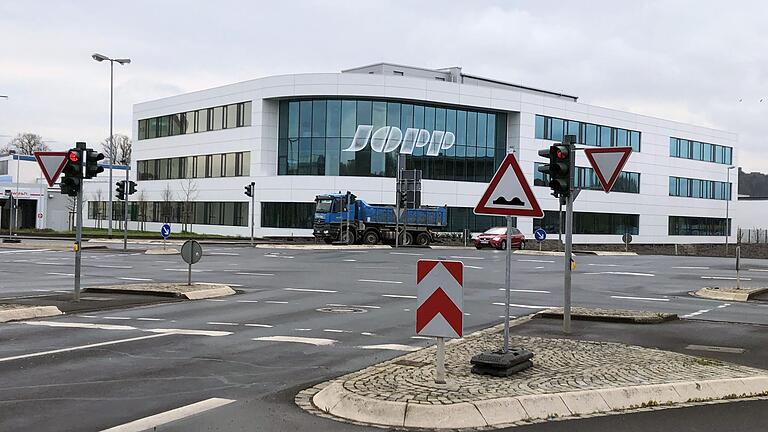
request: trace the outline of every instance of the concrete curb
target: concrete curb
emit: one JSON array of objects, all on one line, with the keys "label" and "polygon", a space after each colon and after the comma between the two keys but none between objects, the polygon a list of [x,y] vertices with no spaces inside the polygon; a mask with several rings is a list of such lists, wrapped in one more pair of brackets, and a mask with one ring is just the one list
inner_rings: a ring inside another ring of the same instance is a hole
[{"label": "concrete curb", "polygon": [[[598,313],[580,312],[576,309],[571,311],[571,319],[583,321],[608,322],[617,323],[642,324],[656,324],[680,319],[678,315],[673,313],[653,313],[650,315],[643,315],[638,313],[637,315],[627,314],[623,314]],[[562,319],[563,315],[562,308],[554,308],[540,311],[534,314],[532,318],[547,318]]]},{"label": "concrete curb", "polygon": [[764,396],[768,395],[768,375],[755,377],[681,382],[674,383],[601,389],[537,395],[530,395],[439,405],[400,402],[382,401],[356,394],[344,388],[342,381],[338,380],[319,391],[311,399],[315,407],[334,417],[372,425],[411,428],[452,429],[498,427],[512,423],[595,414],[610,414],[632,409],[656,407],[669,407],[673,405]]},{"label": "concrete curb", "polygon": [[726,290],[722,290],[717,287],[704,287],[693,293],[692,294],[697,297],[716,300],[746,302],[758,295],[768,291],[768,287],[756,288],[751,288],[741,289],[737,291]]},{"label": "concrete curb", "polygon": [[185,289],[188,285],[180,283],[181,284],[162,284],[165,285],[173,285],[172,290],[156,288],[154,290],[152,284],[134,284],[118,285],[99,287],[88,287],[83,291],[92,292],[155,295],[169,297],[179,297],[191,300],[195,300],[222,297],[236,294],[236,291],[229,286],[224,284],[208,283],[195,283],[194,287],[209,286],[208,288],[189,290]]},{"label": "concrete curb", "polygon": [[511,253],[521,255],[546,256],[564,256],[564,252],[552,251],[542,251],[527,249],[523,250],[516,250]]},{"label": "concrete curb", "polygon": [[180,250],[173,248],[169,248],[165,249],[147,249],[144,254],[151,255],[176,255],[180,254]]},{"label": "concrete curb", "polygon": [[54,316],[64,314],[55,306],[30,306],[28,307],[21,307],[3,310],[0,310],[0,323],[37,318]]}]

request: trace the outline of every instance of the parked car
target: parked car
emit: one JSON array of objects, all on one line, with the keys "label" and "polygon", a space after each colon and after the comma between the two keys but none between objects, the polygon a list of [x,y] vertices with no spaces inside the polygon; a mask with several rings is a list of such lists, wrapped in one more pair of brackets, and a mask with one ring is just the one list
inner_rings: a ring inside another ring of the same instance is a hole
[{"label": "parked car", "polygon": [[[507,227],[495,227],[489,229],[483,233],[474,238],[475,248],[480,249],[484,247],[491,247],[502,250],[506,249],[506,241]],[[512,228],[512,241],[511,246],[512,248],[525,249],[525,236],[516,228]]]}]

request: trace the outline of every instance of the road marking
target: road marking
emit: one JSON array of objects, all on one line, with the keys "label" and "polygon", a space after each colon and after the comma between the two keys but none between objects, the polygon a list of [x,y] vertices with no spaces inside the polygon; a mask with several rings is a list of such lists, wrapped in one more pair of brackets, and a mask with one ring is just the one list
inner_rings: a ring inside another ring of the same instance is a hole
[{"label": "road marking", "polygon": [[243,324],[247,327],[252,327],[269,328],[273,328],[273,326],[271,325],[264,324],[246,323],[248,324]]},{"label": "road marking", "polygon": [[132,326],[124,325],[101,324],[95,323],[58,322],[57,321],[26,321],[22,323],[26,325],[51,327],[68,328],[98,329],[105,330],[140,330],[137,328]]},{"label": "road marking", "polygon": [[702,270],[706,270],[710,269],[710,267],[704,266],[675,266],[670,268],[675,269],[683,269]]},{"label": "road marking", "polygon": [[122,269],[133,269],[133,267],[132,266],[112,265],[94,265],[91,267],[102,268]]},{"label": "road marking", "polygon": [[265,303],[276,304],[288,304],[288,302],[286,301],[271,301],[267,300],[269,301],[265,301]]},{"label": "road marking", "polygon": [[423,254],[417,253],[399,252],[391,252],[388,254],[397,255],[416,256],[423,256]]},{"label": "road marking", "polygon": [[323,329],[323,332],[338,333],[350,333],[353,331],[334,329]]},{"label": "road marking", "polygon": [[636,276],[655,277],[655,274],[646,273],[630,272],[609,271],[606,271],[602,272],[593,272],[585,273],[583,274],[590,275],[617,275]]},{"label": "road marking", "polygon": [[142,321],[162,321],[166,320],[161,318],[157,318],[139,317],[141,318],[136,318],[137,320]]},{"label": "road marking", "polygon": [[398,267],[378,266],[356,266],[355,269],[367,269],[386,270],[394,270],[398,269]]},{"label": "road marking", "polygon": [[237,253],[223,252],[210,252],[206,255],[213,255],[232,256],[239,256],[241,255]]},{"label": "road marking", "polygon": [[731,305],[730,303],[725,303],[716,307],[719,308],[723,308],[727,307]]},{"label": "road marking", "polygon": [[295,288],[285,288],[283,289],[287,291],[304,292],[325,293],[337,293],[338,291],[333,290],[315,289]]},{"label": "road marking", "polygon": [[274,274],[268,273],[261,273],[243,272],[237,272],[234,274],[239,275],[259,276],[274,276]]},{"label": "road marking", "polygon": [[39,252],[50,251],[50,249],[43,249],[39,250],[14,250],[4,251],[0,251],[0,254],[7,254],[26,253]]},{"label": "road marking", "polygon": [[212,302],[225,302],[228,300],[220,299],[205,299],[205,301]]},{"label": "road marking", "polygon": [[[163,271],[185,272],[187,272],[190,270],[188,269],[175,269],[165,268],[167,269],[163,269]],[[208,272],[211,270],[192,269],[191,271],[195,273],[204,272]]]},{"label": "road marking", "polygon": [[68,264],[66,263],[59,263],[41,262],[35,262],[32,264],[39,265],[46,265],[63,266]]},{"label": "road marking", "polygon": [[667,302],[671,300],[667,298],[658,298],[644,297],[622,296],[610,296],[611,298],[618,299],[632,300],[649,301],[662,301]]},{"label": "road marking", "polygon": [[238,300],[235,302],[242,303],[257,303],[260,301],[256,300]]},{"label": "road marking", "polygon": [[483,260],[486,258],[484,257],[477,257],[459,256],[450,256],[450,258],[458,259],[462,259],[479,260]]},{"label": "road marking", "polygon": [[313,329],[307,328],[295,328],[294,331],[310,331]]},{"label": "road marking", "polygon": [[465,263],[464,268],[477,269],[483,269],[483,267],[468,265],[466,265]]},{"label": "road marking", "polygon": [[409,337],[412,339],[425,340],[432,340],[435,338],[431,337],[423,336],[415,335],[417,336],[413,336]]},{"label": "road marking", "polygon": [[117,277],[117,279],[125,280],[130,281],[153,281],[153,279],[147,278],[126,277]]},{"label": "road marking", "polygon": [[36,289],[32,291],[39,292],[51,292],[54,290],[44,289]]},{"label": "road marking", "polygon": [[224,331],[201,330],[191,329],[185,329],[163,328],[158,328],[156,329],[152,329],[142,330],[145,331],[155,333],[187,335],[205,336],[218,337],[232,335],[232,332]]},{"label": "road marking", "polygon": [[[736,277],[722,276],[701,276],[702,279],[721,280],[734,280],[738,279]],[[749,278],[740,277],[739,279],[741,280],[750,281],[753,279]]]},{"label": "road marking", "polygon": [[153,430],[159,426],[182,419],[235,402],[236,400],[219,398],[212,398],[205,400],[167,411],[107,429],[101,432],[138,432],[150,429]]},{"label": "road marking", "polygon": [[586,264],[590,266],[607,267],[617,267],[621,265],[616,264],[607,264],[593,263],[589,263],[591,264]]},{"label": "road marking", "polygon": [[681,316],[681,318],[692,318],[694,317],[711,311],[711,309],[703,309],[692,313]]},{"label": "road marking", "polygon": [[337,304],[333,303],[335,304],[326,304],[326,306],[339,307],[355,307],[364,308],[377,309],[381,309],[381,307],[379,306],[365,305],[355,305]]},{"label": "road marking", "polygon": [[376,345],[364,345],[356,347],[360,349],[375,350],[384,350],[401,351],[408,352],[417,351],[421,349],[421,347],[415,347],[406,345],[398,344],[380,344]]},{"label": "road marking", "polygon": [[741,354],[745,352],[745,348],[727,347],[714,346],[698,345],[689,345],[684,348],[690,350],[727,353],[737,354]]},{"label": "road marking", "polygon": [[294,256],[287,256],[271,254],[266,254],[263,256],[270,258],[279,258],[290,259],[294,259]]},{"label": "road marking", "polygon": [[128,317],[110,316],[105,316],[101,318],[103,319],[112,320],[129,320],[132,318]]},{"label": "road marking", "polygon": [[378,283],[391,284],[403,284],[403,282],[399,281],[382,280],[364,279],[359,279],[358,282]]},{"label": "road marking", "polygon": [[748,271],[763,272],[768,272],[768,269],[759,269],[751,268],[747,270],[750,270]]},{"label": "road marking", "polygon": [[251,340],[257,341],[280,342],[300,343],[313,345],[318,346],[322,346],[331,345],[337,342],[336,340],[323,338],[295,337],[297,336],[266,336],[264,337],[254,338]]},{"label": "road marking", "polygon": [[375,334],[374,333],[366,332],[362,332],[359,334],[366,336],[375,336]]},{"label": "road marking", "polygon": [[[75,275],[71,273],[69,273],[50,272],[49,271],[48,275],[65,276],[72,277]],[[55,291],[58,292],[60,291]]]},{"label": "road marking", "polygon": [[521,262],[525,262],[544,263],[553,263],[556,261],[552,260],[548,260],[534,259],[518,259],[517,261]]},{"label": "road marking", "polygon": [[406,295],[388,294],[384,294],[383,297],[393,298],[408,299],[415,299],[418,297],[411,295]]},{"label": "road marking", "polygon": [[342,261],[347,262],[355,262],[358,260],[354,259],[345,259]]},{"label": "road marking", "polygon": [[542,269],[545,267],[543,266],[538,266],[534,267],[534,269]]},{"label": "road marking", "polygon": [[[172,333],[164,333],[160,334],[148,335],[130,338],[111,341],[90,344],[84,345],[41,352],[26,354],[3,358],[0,358],[0,362],[4,362],[9,361],[28,358],[38,357],[47,355],[80,350],[100,347],[135,341],[168,336],[172,335]],[[31,322],[27,322],[28,325]]]},{"label": "road marking", "polygon": [[234,326],[238,326],[239,324],[240,323],[224,322],[207,322],[208,325],[215,325]]},{"label": "road marking", "polygon": [[[554,307],[552,306],[544,306],[530,305],[514,304],[510,304],[510,307],[524,308],[529,309],[548,309]],[[494,302],[493,305],[501,306],[505,306],[505,303],[499,302]]]},{"label": "road marking", "polygon": [[[552,292],[549,291],[543,290],[537,290],[517,289],[510,289],[511,292],[530,293],[544,293],[548,294]],[[500,291],[504,291],[507,289],[503,288],[499,288],[498,290]]]}]

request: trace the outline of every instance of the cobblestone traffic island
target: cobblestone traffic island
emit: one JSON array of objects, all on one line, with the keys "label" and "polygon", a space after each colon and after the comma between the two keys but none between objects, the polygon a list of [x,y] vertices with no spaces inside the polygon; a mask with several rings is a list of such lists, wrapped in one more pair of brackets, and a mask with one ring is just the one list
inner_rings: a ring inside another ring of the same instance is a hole
[{"label": "cobblestone traffic island", "polygon": [[503,427],[555,418],[606,414],[615,411],[665,407],[716,400],[768,395],[768,371],[666,351],[616,343],[517,336],[511,336],[511,346],[521,346],[535,353],[533,367],[510,377],[502,378],[472,374],[470,360],[473,355],[500,347],[502,343],[501,325],[446,343],[447,384],[435,384],[435,347],[429,347],[310,388],[299,393],[296,398],[297,405],[315,414],[360,424],[414,428],[482,429]]}]

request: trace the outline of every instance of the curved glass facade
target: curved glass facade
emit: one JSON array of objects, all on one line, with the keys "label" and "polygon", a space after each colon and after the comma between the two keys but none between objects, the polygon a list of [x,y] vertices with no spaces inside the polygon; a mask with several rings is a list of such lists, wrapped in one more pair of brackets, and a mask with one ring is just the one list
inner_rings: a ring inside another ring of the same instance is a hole
[{"label": "curved glass facade", "polygon": [[[429,147],[420,133],[412,154],[407,155],[405,168],[422,170],[423,179],[457,181],[488,182],[504,157],[506,150],[506,113],[459,109],[448,106],[367,99],[312,99],[281,100],[279,108],[278,175],[306,175],[395,177],[399,148],[386,152],[372,150],[372,145],[367,145],[359,151],[345,151],[351,144],[359,126],[372,126],[374,141],[379,129],[388,126],[399,128],[406,141],[409,129],[424,130],[434,139],[444,139],[442,147],[446,147],[448,132],[454,135],[456,141],[448,149],[441,148],[437,156],[427,156]],[[391,148],[388,142],[384,150]]]}]

